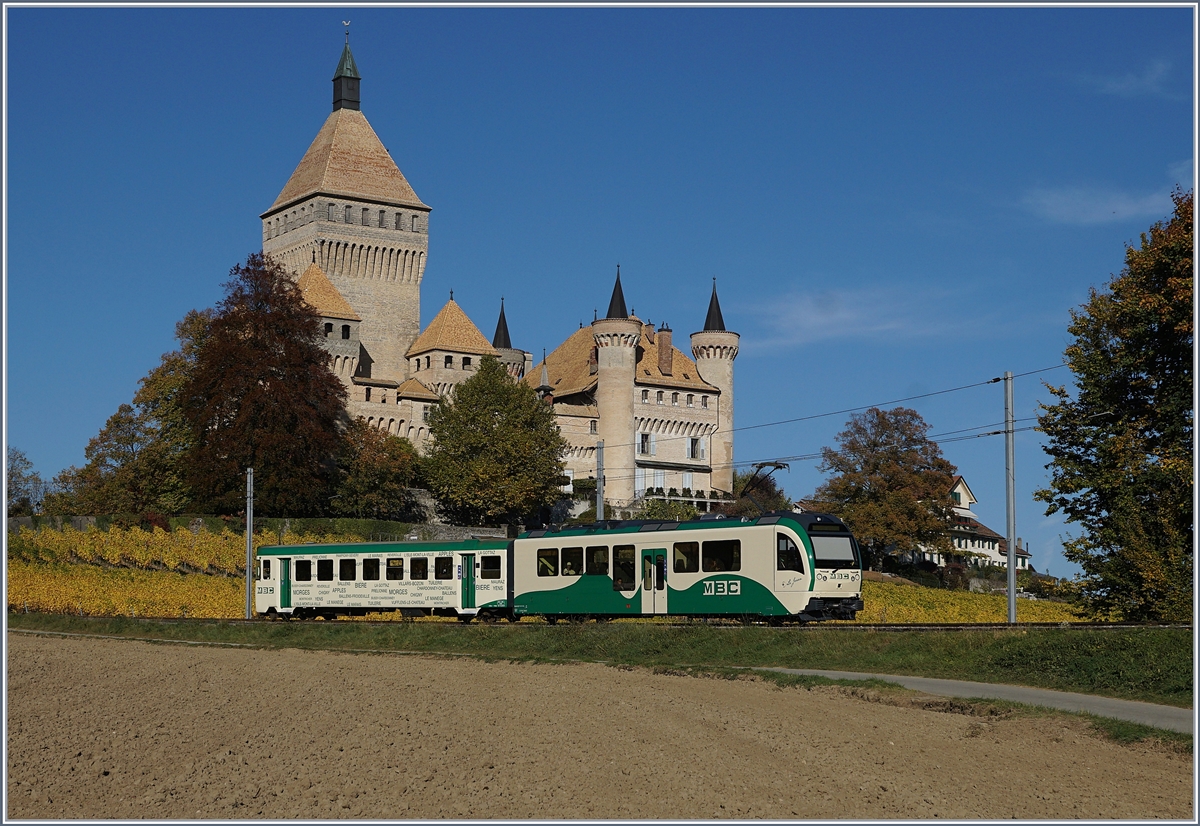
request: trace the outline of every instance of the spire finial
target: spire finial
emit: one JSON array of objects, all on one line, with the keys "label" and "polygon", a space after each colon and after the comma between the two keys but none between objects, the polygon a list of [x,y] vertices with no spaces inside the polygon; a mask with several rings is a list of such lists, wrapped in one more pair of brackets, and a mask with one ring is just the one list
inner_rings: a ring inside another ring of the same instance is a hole
[{"label": "spire finial", "polygon": [[312,263],[316,264],[315,263],[315,247],[312,251]]},{"label": "spire finial", "polygon": [[454,293],[453,289],[450,289],[449,294],[450,298],[450,302],[454,300]]},{"label": "spire finial", "polygon": [[345,28],[346,44],[348,47],[349,43],[349,32],[350,20],[345,20],[347,21],[342,21]]}]

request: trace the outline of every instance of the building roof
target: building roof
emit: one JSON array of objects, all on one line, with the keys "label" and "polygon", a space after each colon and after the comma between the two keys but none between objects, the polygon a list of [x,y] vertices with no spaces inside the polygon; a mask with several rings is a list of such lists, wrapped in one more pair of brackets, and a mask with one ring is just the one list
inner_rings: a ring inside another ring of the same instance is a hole
[{"label": "building roof", "polygon": [[360,110],[342,108],[332,111],[279,195],[265,215],[317,193],[379,203],[387,203],[429,209],[418,197]]},{"label": "building roof", "polygon": [[[596,374],[592,372],[590,362],[594,340],[591,327],[583,327],[576,331],[545,358],[550,384],[557,399],[592,390],[596,385]],[[719,395],[719,389],[701,379],[694,361],[672,345],[672,375],[666,377],[659,369],[659,346],[664,339],[657,335],[652,342],[649,334],[654,332],[653,325],[643,323],[635,371],[634,384],[697,390]],[[533,388],[540,383],[540,362],[523,380]]]},{"label": "building roof", "polygon": [[713,283],[713,287],[705,323],[703,330],[706,332],[715,331],[726,331],[717,295],[714,276]]},{"label": "building roof", "polygon": [[609,306],[606,314],[606,318],[629,318],[629,313],[627,310],[620,279],[620,269],[618,264],[616,279]]},{"label": "building roof", "polygon": [[314,261],[299,279],[297,285],[305,302],[315,310],[321,317],[357,321],[362,321],[320,268]]},{"label": "building roof", "polygon": [[497,352],[452,297],[438,313],[409,349],[406,356],[411,357],[434,350],[496,356]]},{"label": "building roof", "polygon": [[419,380],[415,378],[410,378],[398,386],[396,393],[398,398],[402,398],[433,401],[440,401],[440,396],[425,385]]},{"label": "building roof", "polygon": [[500,312],[495,333],[492,342],[493,347],[497,349],[512,349],[511,341],[505,315],[504,305],[504,301],[502,296]]}]

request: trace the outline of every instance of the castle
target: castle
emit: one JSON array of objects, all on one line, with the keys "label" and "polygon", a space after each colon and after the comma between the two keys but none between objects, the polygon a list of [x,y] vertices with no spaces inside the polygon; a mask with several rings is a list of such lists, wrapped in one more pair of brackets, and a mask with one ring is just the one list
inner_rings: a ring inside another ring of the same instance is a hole
[{"label": "castle", "polygon": [[634,504],[648,488],[731,492],[733,472],[733,363],[738,351],[739,334],[725,329],[714,282],[703,330],[690,335],[690,357],[675,346],[669,326],[646,323],[627,311],[618,269],[607,313],[570,336],[535,366],[530,353],[513,347],[502,303],[491,343],[451,297],[424,330],[420,329],[420,289],[427,261],[430,207],[421,201],[360,110],[360,77],[347,39],[333,79],[333,110],[274,202],[262,215],[263,251],[292,271],[306,301],[321,315],[333,369],[348,389],[348,412],[389,433],[407,437],[421,450],[428,439],[427,420],[431,406],[474,372],[483,356],[498,357],[513,378],[533,386],[552,408],[568,446],[564,472],[574,480],[596,476],[596,444],[602,440],[606,500],[617,506]]}]

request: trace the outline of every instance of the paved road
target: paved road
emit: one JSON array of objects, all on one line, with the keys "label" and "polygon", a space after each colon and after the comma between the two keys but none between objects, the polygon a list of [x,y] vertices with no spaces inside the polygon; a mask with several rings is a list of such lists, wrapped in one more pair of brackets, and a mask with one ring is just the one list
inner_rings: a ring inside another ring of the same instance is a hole
[{"label": "paved road", "polygon": [[896,675],[804,669],[774,668],[754,669],[801,675],[815,675],[835,679],[850,679],[855,680],[876,679],[899,684],[909,689],[942,696],[998,699],[1077,712],[1086,712],[1099,716],[1129,721],[1168,730],[1190,734],[1194,734],[1195,710],[1075,693],[1019,686]]}]

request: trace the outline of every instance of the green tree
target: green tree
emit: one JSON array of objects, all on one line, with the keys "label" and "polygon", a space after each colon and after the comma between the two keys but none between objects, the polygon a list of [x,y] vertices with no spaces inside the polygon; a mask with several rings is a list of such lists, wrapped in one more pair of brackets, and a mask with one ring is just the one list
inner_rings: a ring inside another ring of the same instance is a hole
[{"label": "green tree", "polygon": [[8,517],[19,516],[28,516],[39,512],[46,490],[46,486],[40,475],[36,472],[32,463],[23,452],[10,446],[7,452],[6,477],[7,493],[7,513]]},{"label": "green tree", "polygon": [[562,495],[564,438],[559,434],[552,411],[528,386],[514,381],[496,358],[484,356],[476,374],[455,387],[451,398],[445,398],[431,409],[429,424],[432,443],[421,465],[425,481],[438,502],[439,511],[457,524],[478,525],[514,524],[548,506]]},{"label": "green tree", "polygon": [[289,273],[275,261],[256,252],[231,270],[231,279],[196,356],[196,363],[178,391],[182,413],[190,431],[191,444],[186,457],[186,480],[198,508],[219,514],[244,511],[245,470],[254,467],[256,511],[265,516],[308,516],[328,513],[334,475],[339,422],[344,421],[345,388],[330,369],[328,352],[323,349],[321,320],[303,300]]},{"label": "green tree", "polygon": [[692,504],[680,501],[672,501],[661,499],[652,499],[647,500],[637,518],[648,520],[661,520],[684,521],[695,520],[698,516],[698,511]]},{"label": "green tree", "polygon": [[1137,247],[1127,246],[1124,270],[1101,291],[1091,289],[1089,300],[1073,314],[1065,360],[1073,375],[1075,390],[1047,385],[1055,401],[1042,407],[1038,423],[1047,436],[1049,486],[1035,495],[1048,504],[1047,514],[1060,512],[1083,529],[1082,535],[1065,543],[1065,556],[1084,570],[1079,603],[1093,615],[1131,621],[1192,621],[1193,567],[1193,283],[1193,193],[1174,192],[1174,217],[1155,224]]},{"label": "green tree", "polygon": [[915,554],[920,550],[949,553],[953,550],[947,530],[954,508],[950,494],[956,468],[943,457],[939,446],[927,437],[929,426],[915,410],[899,407],[887,412],[876,407],[851,417],[846,429],[836,436],[837,448],[823,447],[820,471],[835,474],[818,488],[812,499],[848,524],[873,567],[879,568],[885,555]]},{"label": "green tree", "polygon": [[342,434],[337,459],[339,478],[336,495],[332,501],[332,511],[337,515],[401,521],[420,521],[420,508],[410,490],[417,482],[419,466],[417,452],[408,439],[391,435],[368,425],[362,417],[356,417]]},{"label": "green tree", "polygon": [[720,503],[713,510],[730,518],[756,517],[765,512],[780,510],[790,510],[794,507],[792,500],[780,487],[775,477],[759,474],[751,489],[746,487],[756,475],[754,471],[734,471],[733,490],[738,497],[734,500]]}]

